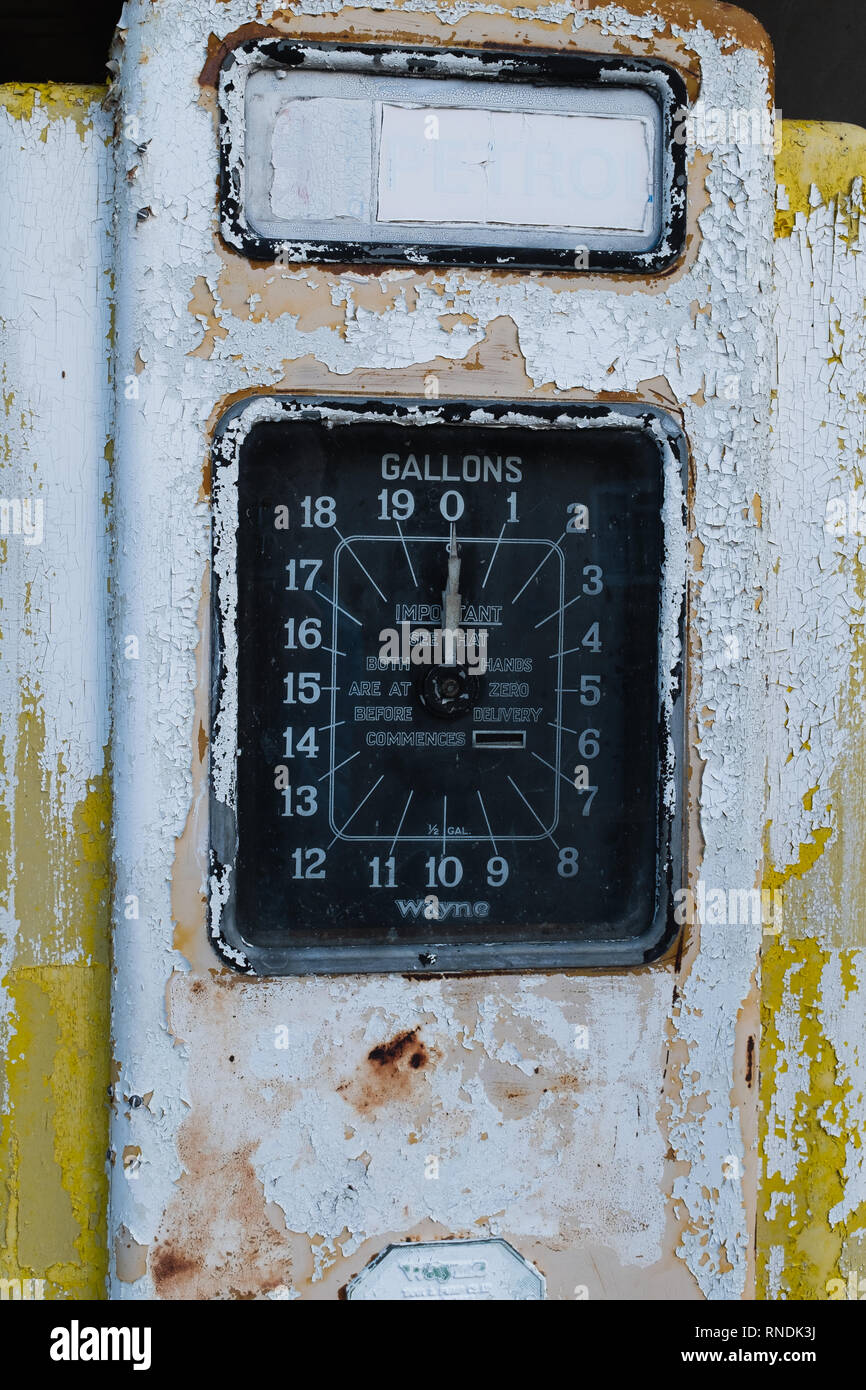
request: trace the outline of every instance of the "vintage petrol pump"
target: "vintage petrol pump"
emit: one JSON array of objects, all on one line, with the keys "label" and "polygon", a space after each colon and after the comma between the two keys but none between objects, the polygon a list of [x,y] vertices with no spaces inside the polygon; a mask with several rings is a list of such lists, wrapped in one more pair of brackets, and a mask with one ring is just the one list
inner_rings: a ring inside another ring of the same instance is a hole
[{"label": "vintage petrol pump", "polygon": [[[0,785],[11,885],[3,950],[3,1217],[16,1272],[61,1296],[103,1289],[102,1139],[95,1119],[110,1084],[109,1296],[118,1299],[576,1299],[825,1298],[860,1285],[863,1123],[863,573],[864,327],[861,131],[773,121],[772,60],[764,31],[743,11],[707,2],[581,6],[250,6],[246,0],[139,0],[126,6],[114,48],[110,94],[2,91],[0,160],[20,196],[0,216],[13,255],[0,274],[22,345],[5,356],[7,430],[20,496],[44,498],[44,537],[4,535],[6,576],[25,620],[0,684],[8,724]],[[54,206],[82,257],[52,255]],[[111,1073],[106,1015],[109,891],[113,915]],[[57,342],[32,283],[61,307]],[[33,378],[31,343],[44,343],[45,378]]]}]

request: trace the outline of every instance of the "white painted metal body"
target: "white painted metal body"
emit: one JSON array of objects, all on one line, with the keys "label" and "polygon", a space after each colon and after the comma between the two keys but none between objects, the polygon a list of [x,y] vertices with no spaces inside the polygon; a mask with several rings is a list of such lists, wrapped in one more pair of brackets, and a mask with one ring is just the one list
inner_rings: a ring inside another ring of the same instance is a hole
[{"label": "white painted metal body", "polygon": [[[429,978],[391,975],[250,980],[223,968],[206,941],[209,514],[207,463],[215,421],[239,397],[265,391],[419,395],[431,371],[449,396],[650,400],[680,417],[691,452],[691,484],[677,544],[691,555],[687,663],[691,712],[690,847],[693,881],[752,891],[761,881],[765,802],[766,557],[757,502],[769,485],[772,349],[772,148],[730,138],[689,151],[691,220],[685,263],[657,280],[451,270],[250,266],[217,239],[215,95],[198,83],[211,30],[223,37],[250,19],[244,2],[129,3],[119,46],[119,123],[135,135],[118,141],[115,726],[116,905],[114,1035],[117,1072],[112,1209],[116,1297],[331,1297],[390,1241],[501,1234],[547,1277],[547,1297],[740,1297],[752,1290],[756,1109],[744,1076],[748,1036],[754,1045],[761,923],[690,925],[681,958],[635,971]],[[762,52],[685,21],[672,35],[708,106],[767,111],[770,79]],[[665,20],[614,8],[585,14],[554,4],[526,21],[535,43],[664,47]],[[452,11],[358,13],[362,28],[395,33],[403,19],[435,45],[525,22],[471,3]],[[408,1034],[425,1045],[426,1066],[376,1068],[370,1050]],[[333,29],[330,6],[297,4],[281,31],[310,38]],[[141,1153],[133,1178],[119,1159],[125,1150]],[[123,657],[128,636],[138,638],[138,659]]]}]

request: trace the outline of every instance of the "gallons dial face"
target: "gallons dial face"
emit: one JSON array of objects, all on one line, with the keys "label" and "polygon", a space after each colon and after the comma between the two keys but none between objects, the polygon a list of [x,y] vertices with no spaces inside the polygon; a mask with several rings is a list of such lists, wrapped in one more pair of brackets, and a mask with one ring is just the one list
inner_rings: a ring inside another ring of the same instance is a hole
[{"label": "gallons dial face", "polygon": [[254,423],[238,449],[231,617],[216,586],[218,633],[232,619],[237,639],[236,802],[216,860],[231,861],[230,908],[236,939],[263,953],[264,969],[497,968],[520,962],[590,961],[652,937],[659,911],[661,853],[659,624],[664,552],[662,446],[644,421],[569,418],[559,427],[543,414],[514,426],[464,409],[373,407],[347,419],[297,415]]}]

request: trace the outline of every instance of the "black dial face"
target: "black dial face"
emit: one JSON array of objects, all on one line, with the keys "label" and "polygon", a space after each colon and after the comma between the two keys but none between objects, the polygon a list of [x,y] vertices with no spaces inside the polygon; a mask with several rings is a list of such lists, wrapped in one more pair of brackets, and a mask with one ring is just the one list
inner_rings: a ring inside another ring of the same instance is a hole
[{"label": "black dial face", "polygon": [[[472,411],[443,424],[443,411],[420,407],[342,423],[298,416],[253,424],[238,452],[236,556],[237,712],[236,807],[230,837],[216,857],[231,861],[231,917],[237,939],[263,952],[266,970],[303,969],[305,951],[318,968],[375,968],[454,968],[593,961],[656,932],[666,827],[660,817],[659,627],[664,554],[662,445],[643,420],[617,425],[576,416],[575,423],[473,423]],[[585,947],[585,955],[557,952],[557,942]]]}]

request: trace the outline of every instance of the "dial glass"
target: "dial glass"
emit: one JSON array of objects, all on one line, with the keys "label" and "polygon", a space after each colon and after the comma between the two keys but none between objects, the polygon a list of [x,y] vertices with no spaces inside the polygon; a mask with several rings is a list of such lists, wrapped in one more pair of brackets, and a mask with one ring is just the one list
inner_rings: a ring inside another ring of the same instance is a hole
[{"label": "dial glass", "polygon": [[250,423],[217,460],[215,735],[233,745],[227,781],[212,801],[212,837],[221,929],[263,973],[312,969],[508,968],[510,964],[603,963],[645,959],[668,935],[664,898],[673,865],[671,801],[661,787],[671,761],[661,699],[660,628],[665,563],[665,437],[650,413],[632,419],[597,410],[498,410],[452,405],[370,405],[335,414],[310,408]]}]

